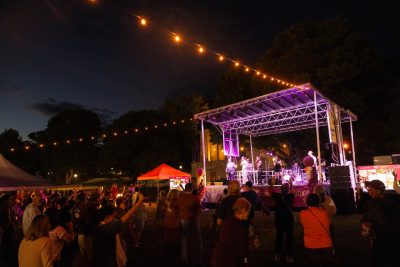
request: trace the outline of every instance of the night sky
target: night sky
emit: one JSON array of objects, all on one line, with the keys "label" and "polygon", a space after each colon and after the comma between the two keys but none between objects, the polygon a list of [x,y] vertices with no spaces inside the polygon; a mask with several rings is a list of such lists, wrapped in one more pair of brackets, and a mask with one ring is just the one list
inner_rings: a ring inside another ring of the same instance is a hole
[{"label": "night sky", "polygon": [[[9,127],[18,130],[24,139],[32,132],[45,129],[49,118],[66,107],[85,107],[93,110],[109,121],[131,110],[158,108],[169,97],[186,93],[197,92],[212,97],[220,74],[228,69],[229,63],[221,64],[212,56],[199,56],[193,48],[174,44],[165,30],[170,30],[181,34],[184,38],[213,49],[249,65],[254,65],[258,57],[266,51],[275,36],[285,30],[291,25],[307,19],[318,20],[340,16],[350,19],[354,29],[366,37],[385,59],[399,57],[399,26],[398,11],[392,2],[378,1],[374,4],[369,1],[341,4],[330,1],[244,1],[221,0],[208,1],[116,1],[63,0],[0,0],[0,133]],[[148,27],[141,28],[133,14],[142,15],[150,21]]]}]

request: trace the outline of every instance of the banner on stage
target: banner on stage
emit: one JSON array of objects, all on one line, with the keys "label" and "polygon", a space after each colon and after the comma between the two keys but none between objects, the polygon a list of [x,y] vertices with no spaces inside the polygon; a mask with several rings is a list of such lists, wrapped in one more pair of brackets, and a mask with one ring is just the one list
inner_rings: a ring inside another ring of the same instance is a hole
[{"label": "banner on stage", "polygon": [[232,131],[226,132],[224,130],[223,134],[223,138],[224,142],[223,141],[224,149],[224,155],[226,156],[239,157],[239,137],[237,133]]},{"label": "banner on stage", "polygon": [[336,128],[337,120],[336,115],[337,105],[334,105],[330,104],[327,110],[328,125],[329,137],[331,143],[336,143],[337,145],[337,139]]}]

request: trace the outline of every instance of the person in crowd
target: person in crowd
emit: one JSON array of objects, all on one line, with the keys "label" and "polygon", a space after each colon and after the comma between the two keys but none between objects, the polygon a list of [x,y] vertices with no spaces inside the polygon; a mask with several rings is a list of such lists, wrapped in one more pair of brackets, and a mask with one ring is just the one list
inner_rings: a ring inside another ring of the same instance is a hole
[{"label": "person in crowd", "polygon": [[397,175],[394,171],[393,176],[393,187],[394,191],[398,194],[400,194],[400,189],[399,180],[397,180]]},{"label": "person in crowd", "polygon": [[161,190],[157,199],[156,213],[155,218],[153,225],[154,228],[158,220],[164,221],[162,220],[164,220],[166,204],[166,192],[163,190]]},{"label": "person in crowd", "polygon": [[249,247],[248,232],[246,227],[242,222],[247,220],[251,211],[251,204],[243,197],[239,197],[234,203],[232,208],[234,215],[224,220],[219,233],[218,239],[212,253],[211,264],[212,267],[232,267],[247,266],[247,260]]},{"label": "person in crowd", "polygon": [[314,193],[320,196],[321,204],[321,205],[327,212],[329,216],[330,220],[330,231],[331,237],[333,244],[333,248],[335,248],[335,242],[333,218],[336,214],[337,211],[336,206],[333,200],[327,193],[324,187],[320,184],[318,184],[314,189]]},{"label": "person in crowd", "polygon": [[56,208],[50,208],[45,211],[45,215],[48,216],[50,225],[49,237],[52,243],[52,259],[55,267],[60,266],[64,266],[64,264],[61,260],[61,252],[63,248],[65,243],[68,242],[68,243],[73,241],[75,237],[73,231],[68,232],[68,230],[61,226],[61,221],[60,217],[59,212]]},{"label": "person in crowd", "polygon": [[80,251],[82,257],[89,262],[92,258],[92,247],[93,245],[92,240],[92,236],[94,229],[95,220],[95,216],[97,211],[97,203],[92,199],[87,199],[85,191],[77,194],[75,203],[75,207],[73,209],[73,217],[74,225],[77,230],[78,236],[78,243]]},{"label": "person in crowd", "polygon": [[233,180],[228,182],[228,196],[222,200],[216,211],[217,217],[217,226],[221,226],[223,221],[228,218],[232,216],[233,216],[233,205],[238,198],[240,198],[240,185],[238,181],[237,180]]},{"label": "person in crowd", "polygon": [[257,193],[253,190],[253,184],[251,181],[247,181],[243,187],[242,190],[241,196],[246,198],[250,203],[252,206],[249,217],[249,220],[252,220],[254,217],[254,215],[258,198],[258,197]]},{"label": "person in crowd", "polygon": [[[134,223],[134,246],[138,249],[141,245],[141,238],[145,225],[145,223],[147,219],[147,213],[146,208],[143,203],[142,204],[138,206],[138,208],[133,217]],[[133,197],[133,203],[137,202],[139,198],[140,191],[139,186],[135,187],[135,193]]]},{"label": "person in crowd", "polygon": [[[126,249],[126,238],[127,229],[127,221],[126,223],[122,223],[122,226],[121,226],[119,231],[116,236],[116,249],[117,263],[118,267],[123,267],[125,266],[127,262]],[[116,202],[116,219],[120,219],[122,217],[126,214],[126,207],[125,198],[120,196],[116,199],[115,204]],[[109,204],[113,205],[113,202],[109,203]]]},{"label": "person in crowd", "polygon": [[273,192],[272,194],[275,204],[275,225],[276,233],[275,252],[275,256],[274,258],[275,262],[280,262],[282,258],[282,251],[283,247],[284,237],[286,238],[286,262],[290,264],[294,263],[293,254],[293,239],[294,217],[292,210],[294,198],[294,195],[290,193],[290,186],[288,183],[284,183],[280,189],[280,193]]},{"label": "person in crowd", "polygon": [[116,211],[116,207],[108,203],[100,209],[98,211],[98,216],[97,220],[100,222],[97,225],[93,235],[93,255],[96,255],[92,259],[92,267],[117,267],[117,253],[116,236],[119,232],[122,225],[124,223],[133,216],[138,209],[142,203],[144,198],[142,194],[139,192],[137,201],[134,205],[130,210],[120,218],[116,218],[117,213]]},{"label": "person in crowd", "polygon": [[26,235],[28,229],[32,221],[36,216],[41,214],[41,212],[39,208],[42,204],[43,201],[42,196],[41,194],[35,194],[33,197],[32,202],[25,208],[22,220],[22,224],[23,230],[24,235]]},{"label": "person in crowd", "polygon": [[115,201],[116,201],[116,200],[118,196],[118,186],[117,184],[113,184],[110,190],[110,198]]},{"label": "person in crowd", "polygon": [[321,207],[321,202],[320,197],[316,194],[312,193],[307,196],[306,202],[308,209],[300,211],[300,221],[304,229],[304,245],[306,249],[306,258],[309,262],[309,266],[330,266],[332,263],[333,257],[333,245],[329,230],[330,221],[329,216],[325,209]]},{"label": "person in crowd", "polygon": [[[192,262],[202,258],[202,243],[200,229],[198,221],[198,216],[200,215],[201,209],[200,201],[199,197],[192,194],[193,188],[193,184],[188,182],[185,186],[185,191],[179,195],[177,203],[179,212],[179,216],[181,229],[181,247],[180,260],[184,263]],[[189,257],[189,252],[194,252],[197,250],[196,255],[190,255]]]},{"label": "person in crowd", "polygon": [[399,262],[397,257],[395,256],[400,250],[400,234],[398,230],[400,223],[400,201],[398,195],[393,196],[384,194],[386,188],[383,182],[379,180],[365,181],[365,185],[371,198],[367,204],[362,220],[363,228],[365,235],[369,237],[372,251],[372,266],[378,266],[387,267],[398,266]]},{"label": "person in crowd", "polygon": [[25,236],[20,245],[18,253],[18,257],[19,267],[53,267],[52,246],[51,241],[49,237],[49,232],[50,226],[48,217],[45,215],[36,215],[31,222],[26,232]]},{"label": "person in crowd", "polygon": [[18,203],[19,199],[8,194],[6,194],[0,198],[0,237],[0,259],[3,259],[13,265],[17,265],[17,253],[19,244],[23,237],[22,230],[22,209],[20,208]]},{"label": "person in crowd", "polygon": [[166,266],[175,266],[179,257],[180,249],[181,234],[180,229],[179,208],[178,203],[179,191],[176,189],[172,189],[168,194],[165,203],[165,213],[163,229],[164,231],[164,243],[166,255]]}]

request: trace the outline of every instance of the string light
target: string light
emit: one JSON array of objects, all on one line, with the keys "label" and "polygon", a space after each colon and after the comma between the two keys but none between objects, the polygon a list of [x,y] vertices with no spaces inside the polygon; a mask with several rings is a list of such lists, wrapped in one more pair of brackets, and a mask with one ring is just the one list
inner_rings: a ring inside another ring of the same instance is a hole
[{"label": "string light", "polygon": [[[152,128],[156,129],[161,128],[158,126],[164,125],[166,128],[169,124],[165,122],[161,124],[155,124],[151,127],[147,126],[143,128],[144,130],[148,131]],[[193,121],[193,117],[191,117],[187,119],[181,119],[177,121],[173,121],[170,125],[176,125],[180,123],[184,124],[187,121]],[[92,136],[88,137],[87,140],[91,140],[93,141],[98,139],[96,138],[105,139],[109,136],[105,133],[104,133],[99,136],[100,137]],[[64,141],[60,143],[64,143],[68,145],[72,144],[74,141],[68,138]],[[79,139],[78,137],[76,144],[78,143],[82,143],[85,139],[84,137],[80,137]],[[116,130],[109,134],[115,136],[113,137],[117,137],[120,135],[119,134]],[[35,145],[42,150],[45,146],[45,144],[41,143]],[[132,133],[137,133],[141,130],[138,128],[132,129]],[[12,147],[8,149],[10,152],[14,152],[18,150],[13,147]],[[51,144],[55,147],[59,144],[57,141],[53,141]],[[27,151],[29,151],[31,147],[29,146],[24,146],[23,149]],[[128,129],[124,131],[125,134],[129,134],[129,133]]]},{"label": "string light", "polygon": [[181,42],[181,37],[180,36],[175,34],[174,37],[174,41],[177,43]]},{"label": "string light", "polygon": [[[245,66],[246,65],[241,65],[239,61],[231,59],[232,58],[226,58],[223,54],[208,49],[207,53],[216,55],[218,57],[218,61],[222,62],[226,59],[225,58],[234,63],[234,66],[237,67],[241,66],[246,69],[244,70],[249,73],[250,73],[250,69],[254,70],[253,68]],[[278,84],[280,84],[293,87],[297,85],[281,80],[275,78],[270,75],[263,74],[261,78],[265,79],[269,76],[271,82],[277,81]],[[185,41],[185,44],[190,45],[197,46],[197,50],[199,54],[204,54],[206,50],[206,48],[202,45],[197,44],[197,43]],[[178,34],[167,29],[163,29],[167,32],[172,35],[173,41],[177,43],[181,43],[183,38],[179,35]],[[144,17],[134,14],[129,11],[126,11],[130,14],[138,19],[141,26],[148,26],[148,21]],[[260,76],[261,72],[255,70],[256,76]],[[89,0],[90,2],[94,3],[97,1],[95,0]]]}]

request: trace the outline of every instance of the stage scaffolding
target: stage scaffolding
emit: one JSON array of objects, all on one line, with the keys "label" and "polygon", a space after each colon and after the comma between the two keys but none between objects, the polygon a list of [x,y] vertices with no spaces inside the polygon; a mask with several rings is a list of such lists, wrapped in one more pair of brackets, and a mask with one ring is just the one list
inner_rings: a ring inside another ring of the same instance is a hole
[{"label": "stage scaffolding", "polygon": [[346,122],[350,123],[353,168],[355,169],[355,155],[354,138],[352,122],[357,120],[357,116],[349,110],[344,109],[323,95],[310,83],[275,92],[254,98],[193,115],[195,119],[200,120],[202,132],[202,148],[204,175],[205,183],[207,178],[206,163],[206,158],[204,138],[204,122],[207,122],[215,126],[222,134],[227,133],[232,133],[249,136],[251,145],[252,160],[254,160],[252,145],[252,137],[270,135],[312,128],[316,128],[318,157],[318,172],[321,178],[321,154],[319,132],[319,127],[328,125],[330,142],[337,143],[339,151],[340,161],[340,165],[345,165],[346,161],[343,145],[343,137],[341,124]]}]

